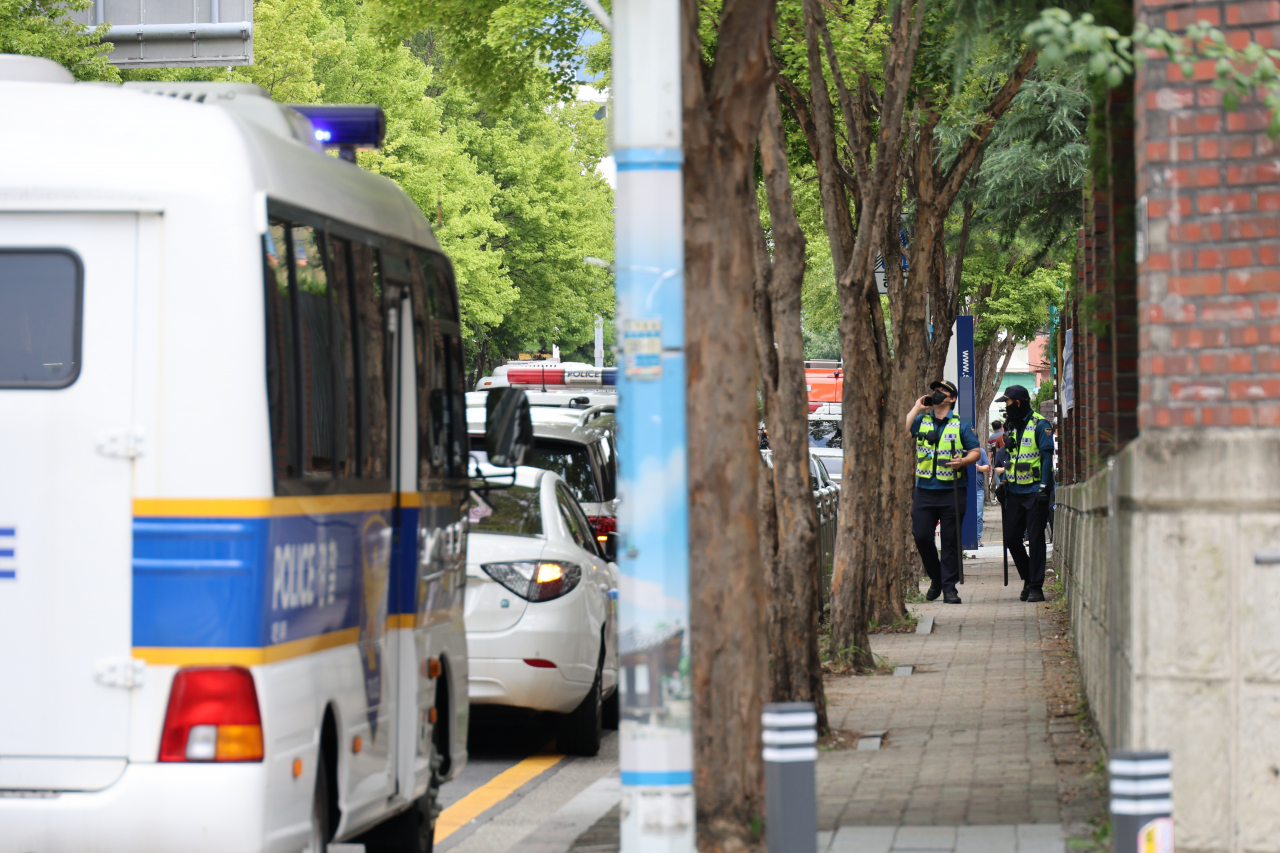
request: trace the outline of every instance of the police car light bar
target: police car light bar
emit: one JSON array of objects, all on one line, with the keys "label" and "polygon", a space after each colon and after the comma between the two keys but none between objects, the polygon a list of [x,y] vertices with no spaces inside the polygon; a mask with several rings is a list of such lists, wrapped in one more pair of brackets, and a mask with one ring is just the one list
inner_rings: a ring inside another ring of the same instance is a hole
[{"label": "police car light bar", "polygon": [[558,386],[574,388],[603,387],[611,387],[616,385],[617,367],[577,369],[553,368],[538,368],[512,368],[507,371],[506,377],[510,386]]},{"label": "police car light bar", "polygon": [[312,122],[316,141],[325,147],[350,148],[381,148],[385,135],[386,119],[382,108],[377,105],[335,105],[293,104],[289,107],[306,116]]}]

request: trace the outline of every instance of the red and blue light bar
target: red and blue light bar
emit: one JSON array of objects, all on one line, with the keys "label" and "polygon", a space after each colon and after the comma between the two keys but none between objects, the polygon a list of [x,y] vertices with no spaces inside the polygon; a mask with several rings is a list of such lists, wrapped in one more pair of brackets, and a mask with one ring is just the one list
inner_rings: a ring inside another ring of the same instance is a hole
[{"label": "red and blue light bar", "polygon": [[594,387],[611,387],[616,385],[617,367],[576,369],[560,368],[528,367],[530,368],[509,368],[505,376],[510,386],[556,386],[581,388]]}]

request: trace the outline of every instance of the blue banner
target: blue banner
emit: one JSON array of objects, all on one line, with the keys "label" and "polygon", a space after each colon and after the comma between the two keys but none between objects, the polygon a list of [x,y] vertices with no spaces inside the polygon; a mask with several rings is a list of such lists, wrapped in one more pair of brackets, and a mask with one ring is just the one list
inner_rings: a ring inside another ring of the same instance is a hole
[{"label": "blue banner", "polygon": [[[958,386],[958,413],[962,423],[976,430],[977,421],[974,368],[975,353],[974,348],[974,325],[972,316],[965,315],[956,317],[955,325]],[[966,479],[965,510],[961,531],[962,546],[966,550],[976,549],[978,544],[978,515],[982,510],[978,503],[978,482],[983,475],[972,466]]]}]

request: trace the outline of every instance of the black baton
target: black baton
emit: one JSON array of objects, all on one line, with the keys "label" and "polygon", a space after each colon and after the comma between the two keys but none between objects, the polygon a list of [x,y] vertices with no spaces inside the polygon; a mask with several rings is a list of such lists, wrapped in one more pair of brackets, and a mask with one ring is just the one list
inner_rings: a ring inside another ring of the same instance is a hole
[{"label": "black baton", "polygon": [[1004,565],[1004,586],[1008,586],[1009,581],[1008,564],[1008,555],[1007,544],[1004,531],[1005,527],[1005,507],[1003,502],[1001,503],[1002,529],[1002,549]]}]

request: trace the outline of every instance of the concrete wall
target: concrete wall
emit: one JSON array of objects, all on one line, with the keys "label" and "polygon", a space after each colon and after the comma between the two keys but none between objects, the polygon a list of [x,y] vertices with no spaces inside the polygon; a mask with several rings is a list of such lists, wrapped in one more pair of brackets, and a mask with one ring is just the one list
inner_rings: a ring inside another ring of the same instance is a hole
[{"label": "concrete wall", "polygon": [[1054,557],[1068,587],[1077,650],[1088,700],[1108,748],[1171,749],[1174,767],[1174,805],[1177,849],[1183,853],[1280,853],[1280,566],[1255,566],[1254,552],[1280,548],[1280,430],[1198,429],[1148,431],[1116,456],[1113,467],[1082,483],[1059,489]]}]

